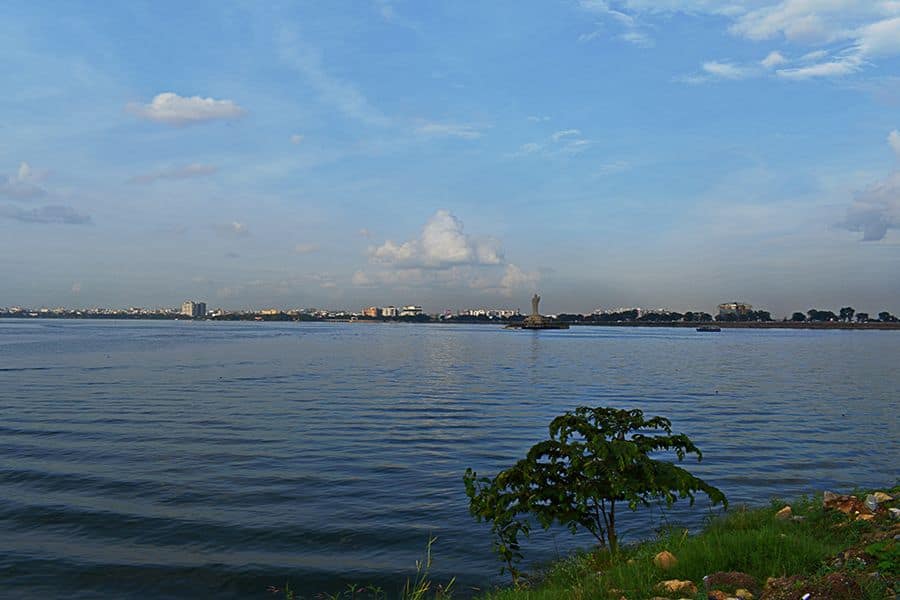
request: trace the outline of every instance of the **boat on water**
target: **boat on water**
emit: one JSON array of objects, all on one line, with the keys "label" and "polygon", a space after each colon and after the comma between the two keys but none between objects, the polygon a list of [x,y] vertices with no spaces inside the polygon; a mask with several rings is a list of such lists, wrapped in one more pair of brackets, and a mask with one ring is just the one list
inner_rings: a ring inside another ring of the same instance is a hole
[{"label": "boat on water", "polygon": [[721,328],[717,326],[711,325],[701,326],[696,328],[696,332],[720,332]]}]

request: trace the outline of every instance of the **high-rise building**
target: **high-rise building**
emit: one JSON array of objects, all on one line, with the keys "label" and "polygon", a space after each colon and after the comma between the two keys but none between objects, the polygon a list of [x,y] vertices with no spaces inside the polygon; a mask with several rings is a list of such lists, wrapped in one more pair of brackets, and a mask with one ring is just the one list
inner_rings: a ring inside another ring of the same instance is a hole
[{"label": "high-rise building", "polygon": [[750,313],[753,309],[752,305],[739,302],[731,302],[720,304],[718,307],[720,317],[734,316],[735,317],[742,317]]},{"label": "high-rise building", "polygon": [[383,317],[393,318],[398,316],[399,312],[397,308],[391,305],[386,307],[381,308],[381,313]]},{"label": "high-rise building", "polygon": [[369,307],[363,309],[363,316],[371,318],[376,318],[382,316],[382,310],[378,307],[373,306]]},{"label": "high-rise building", "polygon": [[184,301],[180,310],[182,315],[189,316],[193,318],[205,316],[207,311],[207,306],[205,302]]}]

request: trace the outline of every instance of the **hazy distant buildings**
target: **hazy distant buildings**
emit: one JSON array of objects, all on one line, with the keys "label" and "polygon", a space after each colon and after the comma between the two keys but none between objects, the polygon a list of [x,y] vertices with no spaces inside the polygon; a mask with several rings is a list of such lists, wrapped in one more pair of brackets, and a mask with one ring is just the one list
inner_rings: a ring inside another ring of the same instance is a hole
[{"label": "hazy distant buildings", "polygon": [[506,319],[522,315],[518,309],[503,308],[499,309],[477,308],[475,309],[468,309],[459,311],[457,316],[463,316],[483,318],[497,318]]},{"label": "hazy distant buildings", "polygon": [[180,310],[182,315],[189,316],[193,318],[205,316],[207,311],[207,306],[205,302],[184,301]]},{"label": "hazy distant buildings", "polygon": [[389,319],[407,317],[417,317],[424,314],[423,310],[421,306],[412,305],[397,307],[392,305],[384,307],[370,306],[362,309],[362,316],[369,318],[382,318]]},{"label": "hazy distant buildings", "polygon": [[421,306],[410,305],[408,306],[404,306],[399,309],[399,317],[414,317],[419,316],[423,314],[423,310]]},{"label": "hazy distant buildings", "polygon": [[723,303],[718,306],[720,318],[727,318],[732,317],[739,318],[744,317],[751,313],[753,309],[752,305],[738,302],[730,302],[726,303]]}]

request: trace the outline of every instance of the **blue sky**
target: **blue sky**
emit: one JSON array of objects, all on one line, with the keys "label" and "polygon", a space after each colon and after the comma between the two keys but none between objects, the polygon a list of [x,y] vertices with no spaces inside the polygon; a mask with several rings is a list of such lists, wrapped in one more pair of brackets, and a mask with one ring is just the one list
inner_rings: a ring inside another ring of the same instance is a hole
[{"label": "blue sky", "polygon": [[0,9],[0,225],[0,305],[174,305],[189,297],[227,308],[420,304],[431,310],[490,305],[526,308],[532,291],[541,291],[548,311],[587,311],[604,305],[711,309],[720,301],[740,299],[781,314],[813,307],[900,311],[900,3],[890,0],[549,0],[541,2],[356,2],[2,3]]}]

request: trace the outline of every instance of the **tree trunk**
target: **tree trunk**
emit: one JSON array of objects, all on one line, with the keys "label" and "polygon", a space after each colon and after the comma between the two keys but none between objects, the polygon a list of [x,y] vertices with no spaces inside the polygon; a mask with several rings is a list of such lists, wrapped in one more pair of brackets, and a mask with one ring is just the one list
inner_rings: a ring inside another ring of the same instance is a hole
[{"label": "tree trunk", "polygon": [[613,500],[610,504],[609,519],[607,535],[611,554],[616,554],[618,550],[617,534],[615,528],[615,501]]}]

